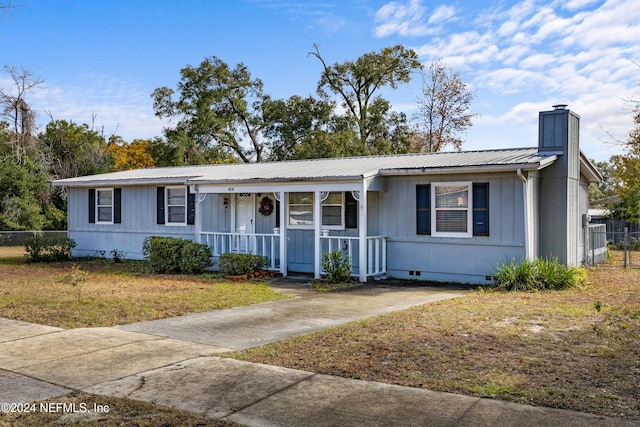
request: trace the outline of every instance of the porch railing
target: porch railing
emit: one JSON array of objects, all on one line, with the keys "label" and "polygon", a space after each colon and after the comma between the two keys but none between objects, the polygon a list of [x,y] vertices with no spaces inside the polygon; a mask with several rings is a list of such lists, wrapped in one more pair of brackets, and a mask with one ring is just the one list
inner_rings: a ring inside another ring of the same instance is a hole
[{"label": "porch railing", "polygon": [[[366,239],[366,276],[374,276],[386,274],[386,237],[382,236],[368,236]],[[352,275],[357,276],[356,269],[360,268],[358,257],[358,249],[359,237],[337,236],[321,236],[321,246],[323,254],[338,250],[342,251],[344,255],[348,256],[352,264]]]},{"label": "porch railing", "polygon": [[214,257],[218,257],[222,254],[227,253],[248,253],[267,257],[268,268],[271,270],[276,270],[280,268],[279,257],[279,248],[280,236],[275,234],[265,234],[253,233],[249,234],[220,232],[201,232],[202,243],[208,245],[211,249]]},{"label": "porch railing", "polygon": [[[266,234],[254,233],[248,234],[224,232],[201,232],[201,242],[209,246],[214,257],[218,257],[224,253],[250,253],[267,257],[269,270],[278,270],[280,266],[280,234]],[[359,237],[337,236],[321,236],[321,250],[320,259],[322,260],[323,253],[340,250],[352,261],[352,275],[358,276],[357,272],[361,267],[359,263]],[[387,264],[386,246],[387,241],[385,236],[367,236],[366,241],[366,276],[376,276],[386,274]]]}]

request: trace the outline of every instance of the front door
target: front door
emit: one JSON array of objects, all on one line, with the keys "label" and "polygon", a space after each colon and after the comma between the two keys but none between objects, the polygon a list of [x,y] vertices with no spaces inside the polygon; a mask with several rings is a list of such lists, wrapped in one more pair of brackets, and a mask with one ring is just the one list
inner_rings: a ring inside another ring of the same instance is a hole
[{"label": "front door", "polygon": [[254,233],[254,219],[255,212],[254,199],[254,195],[250,193],[237,193],[235,201],[235,233],[241,234],[235,239],[234,246],[235,250],[243,253],[252,251],[252,245],[251,243],[252,237],[248,236]]}]

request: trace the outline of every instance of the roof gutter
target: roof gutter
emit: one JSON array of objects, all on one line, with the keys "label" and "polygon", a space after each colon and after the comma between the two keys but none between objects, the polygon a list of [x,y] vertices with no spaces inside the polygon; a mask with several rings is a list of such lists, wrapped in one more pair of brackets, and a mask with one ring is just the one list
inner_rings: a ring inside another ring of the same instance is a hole
[{"label": "roof gutter", "polygon": [[73,180],[75,181],[58,180],[52,181],[51,184],[56,187],[94,187],[98,186],[102,187],[115,186],[113,187],[124,186],[135,186],[160,184],[164,185],[179,184],[186,185],[190,178],[181,177],[179,178],[162,178],[144,179],[144,178],[120,180]]},{"label": "roof gutter", "polygon": [[381,169],[378,175],[385,176],[402,176],[411,175],[434,174],[447,174],[470,173],[512,172],[520,170],[535,171],[543,169],[556,160],[556,156],[550,156],[546,159],[538,163],[512,164],[506,165],[494,165],[470,167],[464,166],[445,168],[440,167],[426,168]]}]

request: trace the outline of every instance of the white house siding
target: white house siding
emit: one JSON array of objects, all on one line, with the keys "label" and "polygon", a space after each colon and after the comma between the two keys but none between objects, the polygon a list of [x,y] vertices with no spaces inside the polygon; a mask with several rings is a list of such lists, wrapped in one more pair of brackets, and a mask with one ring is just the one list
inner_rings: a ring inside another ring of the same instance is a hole
[{"label": "white house siding", "polygon": [[162,225],[156,224],[156,186],[123,186],[122,190],[121,207],[121,224],[95,224],[89,223],[88,212],[88,188],[69,188],[68,199],[68,224],[69,236],[77,243],[73,251],[73,256],[83,257],[110,256],[111,251],[116,250],[124,253],[125,257],[131,259],[143,259],[142,246],[145,239],[150,236],[168,236],[194,239],[194,225],[182,226]]},{"label": "white house siding", "polygon": [[[380,232],[388,236],[387,265],[388,275],[395,278],[476,283],[487,283],[496,265],[501,261],[520,259],[525,256],[523,185],[514,172],[510,174],[493,174],[482,176],[452,176],[397,178],[389,179],[387,191],[379,194],[381,212],[380,217],[387,219]],[[457,181],[470,181],[478,183],[489,182],[489,236],[478,236],[470,238],[451,238],[416,235],[416,185],[438,182],[455,182]]]}]

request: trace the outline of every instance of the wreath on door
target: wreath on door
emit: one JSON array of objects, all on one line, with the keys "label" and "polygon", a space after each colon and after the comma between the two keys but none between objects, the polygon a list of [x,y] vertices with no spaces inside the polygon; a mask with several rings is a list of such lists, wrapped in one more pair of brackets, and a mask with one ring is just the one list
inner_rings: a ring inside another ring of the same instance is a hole
[{"label": "wreath on door", "polygon": [[265,216],[270,216],[273,211],[274,207],[273,202],[270,198],[266,196],[262,198],[260,202],[260,206],[258,210],[261,215]]}]

